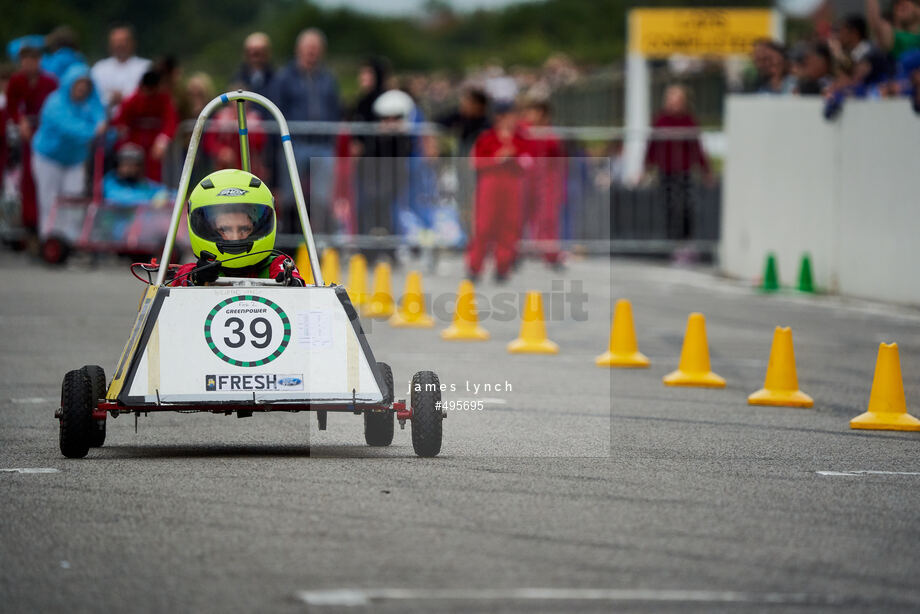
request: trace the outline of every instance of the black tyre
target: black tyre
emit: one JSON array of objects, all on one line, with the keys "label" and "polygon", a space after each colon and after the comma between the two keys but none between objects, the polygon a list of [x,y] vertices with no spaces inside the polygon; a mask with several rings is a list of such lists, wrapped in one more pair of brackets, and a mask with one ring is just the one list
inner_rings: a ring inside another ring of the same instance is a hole
[{"label": "black tyre", "polygon": [[69,243],[65,240],[56,236],[51,236],[43,241],[40,245],[40,254],[42,258],[46,263],[54,265],[63,265],[69,257],[71,249]]},{"label": "black tyre", "polygon": [[74,370],[66,373],[62,386],[60,424],[60,449],[63,455],[69,458],[82,458],[86,456],[90,447],[92,432],[94,425],[92,418],[93,398],[92,382],[82,370]]},{"label": "black tyre", "polygon": [[442,440],[443,417],[441,405],[441,396],[439,379],[435,373],[430,371],[421,371],[413,375],[411,393],[412,424],[411,429],[413,447],[417,455],[421,457],[434,457],[440,452]]},{"label": "black tyre", "polygon": [[[368,410],[364,412],[365,441],[370,446],[390,446],[394,437],[395,423],[395,415],[392,409],[384,410]],[[389,365],[378,361],[377,365],[384,379],[383,401],[386,406],[391,406],[394,398],[394,388],[392,371]]]},{"label": "black tyre", "polygon": [[[90,380],[92,387],[93,403],[94,408],[98,402],[104,399],[107,390],[105,373],[102,367],[95,365],[86,365],[81,369]],[[90,443],[90,447],[102,447],[105,441],[106,435],[106,419],[92,421],[94,424],[91,434]]]}]

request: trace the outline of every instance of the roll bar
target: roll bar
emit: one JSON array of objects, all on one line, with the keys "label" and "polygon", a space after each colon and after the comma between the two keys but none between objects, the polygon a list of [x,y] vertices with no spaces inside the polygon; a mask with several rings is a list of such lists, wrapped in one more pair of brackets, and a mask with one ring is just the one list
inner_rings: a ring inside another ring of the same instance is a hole
[{"label": "roll bar", "polygon": [[155,285],[163,285],[168,267],[161,264],[169,262],[174,245],[182,210],[186,200],[194,162],[207,119],[212,115],[217,108],[234,100],[237,104],[242,165],[244,170],[249,170],[250,164],[248,132],[245,115],[244,103],[248,101],[258,104],[269,111],[278,125],[284,154],[293,189],[294,198],[308,251],[312,275],[316,285],[324,285],[318,257],[291,142],[291,137],[286,120],[275,104],[263,96],[252,92],[240,90],[222,94],[211,100],[199,114],[194,127],[180,178],[169,229],[161,258]]}]

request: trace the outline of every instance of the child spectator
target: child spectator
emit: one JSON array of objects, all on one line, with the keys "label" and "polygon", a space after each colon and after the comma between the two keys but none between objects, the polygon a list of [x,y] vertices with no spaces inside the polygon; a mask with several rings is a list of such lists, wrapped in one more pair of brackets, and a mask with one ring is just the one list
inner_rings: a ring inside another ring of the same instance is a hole
[{"label": "child spectator", "polygon": [[57,87],[57,82],[54,77],[42,71],[40,67],[41,50],[36,47],[25,45],[19,48],[19,70],[12,75],[6,88],[6,100],[9,119],[18,127],[21,144],[21,156],[22,164],[20,185],[22,220],[23,227],[29,232],[34,233],[38,230],[38,211],[35,186],[31,164],[32,156],[31,148],[32,138],[39,126],[39,117],[42,106],[48,97]]},{"label": "child spectator", "polygon": [[127,98],[119,108],[112,123],[123,131],[123,142],[135,143],[144,149],[146,160],[146,176],[152,180],[159,182],[162,176],[162,161],[167,148],[176,131],[177,125],[177,114],[170,95],[160,88],[160,74],[153,71],[149,71],[143,75],[140,86],[134,94]]},{"label": "child spectator", "polygon": [[801,95],[823,95],[832,82],[832,56],[828,45],[824,43],[815,43],[808,48],[803,58],[801,75],[799,77],[796,92]]},{"label": "child spectator", "polygon": [[481,273],[485,257],[493,250],[495,259],[495,280],[499,283],[504,283],[517,256],[517,245],[521,224],[521,213],[525,173],[532,167],[532,160],[527,142],[517,125],[518,118],[512,103],[503,101],[495,104],[494,113],[494,127],[482,133],[475,142],[471,157],[472,166],[477,172],[473,233],[467,252],[468,277],[475,281]]},{"label": "child spectator", "polygon": [[102,135],[106,127],[104,110],[91,80],[89,67],[84,64],[74,64],[67,72],[61,82],[60,88],[50,95],[41,110],[39,126],[33,142],[32,169],[36,181],[39,216],[39,234],[43,239],[49,230],[46,226],[48,215],[61,193],[78,194],[84,190],[84,164],[89,154],[91,141]]},{"label": "child spectator", "polygon": [[103,199],[111,204],[126,205],[140,205],[154,203],[162,204],[167,194],[167,188],[162,184],[151,180],[144,176],[144,150],[138,145],[131,143],[127,143],[118,150],[116,157],[116,168],[106,173],[103,179]]},{"label": "child spectator", "polygon": [[855,14],[847,16],[840,25],[837,37],[829,39],[829,45],[842,74],[835,85],[835,89],[850,88],[855,95],[863,95],[866,88],[884,81],[888,75],[888,62],[883,52],[868,39],[868,26],[866,20],[860,15]]},{"label": "child spectator", "polygon": [[770,41],[765,46],[765,56],[763,61],[766,73],[758,93],[773,94],[787,94],[792,93],[796,83],[794,76],[790,74],[786,47],[774,41]]},{"label": "child spectator", "polygon": [[[562,142],[550,129],[552,113],[550,105],[547,101],[532,101],[524,108],[524,124],[534,162],[524,202],[524,213],[522,221],[522,230],[529,230],[532,237],[539,241],[550,242],[559,241],[559,232],[560,212],[565,199],[565,160]],[[544,260],[552,267],[558,269],[561,265],[559,251],[555,246],[543,252]]]}]

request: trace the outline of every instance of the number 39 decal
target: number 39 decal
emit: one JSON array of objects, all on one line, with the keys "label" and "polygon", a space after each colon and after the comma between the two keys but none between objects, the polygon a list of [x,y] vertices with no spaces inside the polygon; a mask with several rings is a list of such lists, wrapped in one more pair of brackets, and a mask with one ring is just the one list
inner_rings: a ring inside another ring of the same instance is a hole
[{"label": "number 39 decal", "polygon": [[281,354],[288,345],[291,335],[291,325],[287,314],[276,304],[267,298],[251,295],[243,295],[229,298],[219,303],[209,312],[204,325],[204,335],[207,345],[220,359],[234,366],[257,367],[273,361]]}]

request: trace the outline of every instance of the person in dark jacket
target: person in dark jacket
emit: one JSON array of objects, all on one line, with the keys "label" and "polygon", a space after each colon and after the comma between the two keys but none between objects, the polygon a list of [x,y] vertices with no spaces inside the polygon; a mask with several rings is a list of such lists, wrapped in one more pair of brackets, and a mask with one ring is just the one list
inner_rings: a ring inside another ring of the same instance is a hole
[{"label": "person in dark jacket", "polygon": [[707,183],[712,183],[712,174],[699,138],[699,126],[691,112],[686,88],[679,85],[671,85],[665,91],[663,108],[654,120],[653,128],[657,130],[669,129],[675,132],[673,136],[665,135],[660,138],[652,138],[648,144],[644,163],[646,175],[655,170],[659,173],[668,215],[668,239],[686,239],[692,237],[692,220],[691,183],[692,173],[698,168]]}]

